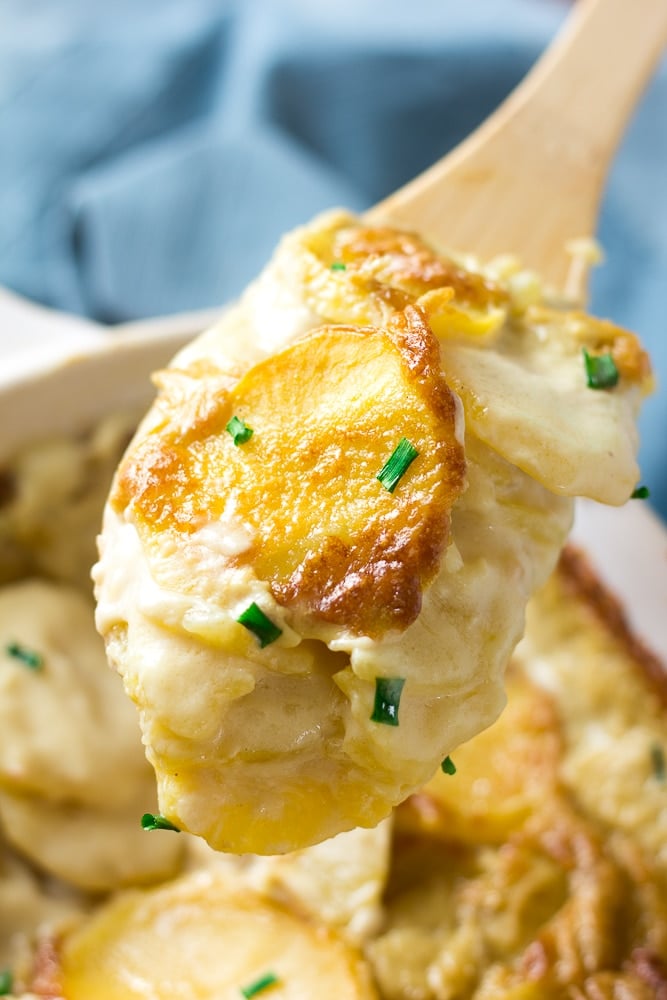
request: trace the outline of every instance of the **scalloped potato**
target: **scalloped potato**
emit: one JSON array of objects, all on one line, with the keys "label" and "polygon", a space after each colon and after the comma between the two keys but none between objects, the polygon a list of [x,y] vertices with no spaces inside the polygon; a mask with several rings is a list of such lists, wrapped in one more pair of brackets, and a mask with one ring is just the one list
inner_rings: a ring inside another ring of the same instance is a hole
[{"label": "scalloped potato", "polygon": [[150,996],[153,1000],[235,998],[261,992],[260,983],[267,983],[273,995],[288,1000],[307,1000],[322,993],[351,1000],[377,1000],[370,974],[359,953],[323,929],[300,920],[290,912],[246,889],[235,891],[223,878],[196,874],[145,894],[134,892],[119,896],[80,929],[70,934],[62,947],[54,988],[69,1000],[133,1000]]},{"label": "scalloped potato", "polygon": [[[667,685],[648,654],[633,642],[620,616],[576,553],[568,549],[555,574],[530,603],[526,636],[512,659],[508,676],[508,707],[497,723],[455,752],[455,773],[442,772],[394,812],[393,820],[371,830],[356,830],[290,855],[240,858],[211,851],[201,839],[164,831],[145,834],[147,840],[185,839],[189,870],[174,881],[144,891],[119,891],[84,908],[57,896],[13,857],[0,872],[0,900],[15,908],[13,926],[0,924],[0,941],[18,986],[39,997],[96,1000],[130,996],[232,997],[264,981],[267,996],[381,997],[385,1000],[514,1000],[518,997],[622,997],[651,1000],[667,985],[667,829],[667,782],[655,754],[660,747],[664,766]],[[21,925],[40,906],[40,935],[26,938]]]},{"label": "scalloped potato", "polygon": [[[491,723],[503,707],[502,672],[522,631],[525,603],[552,569],[569,527],[575,494],[621,504],[637,484],[635,417],[651,382],[649,362],[634,336],[605,322],[550,307],[515,281],[441,254],[413,234],[369,226],[343,213],[330,213],[284,239],[267,269],[217,325],[184,349],[156,379],[159,393],[120,466],[107,505],[95,574],[98,628],[140,714],[146,751],[157,775],[160,809],[176,826],[202,836],[217,850],[271,854],[294,850],[358,826],[372,826],[429,779],[445,755]],[[613,364],[617,384],[597,391],[588,385],[584,356]]]},{"label": "scalloped potato", "polygon": [[[152,791],[131,706],[104,663],[92,629],[92,604],[61,585],[23,582],[0,589],[5,602],[1,679],[8,711],[2,761],[22,761],[21,779],[5,797],[30,799],[31,835],[8,843],[9,812],[0,817],[0,982],[22,1000],[54,998],[97,1000],[118,996],[240,997],[243,989],[258,996],[381,997],[385,1000],[497,1000],[619,997],[649,1000],[664,991],[667,980],[667,785],[665,772],[667,688],[661,667],[630,637],[619,610],[576,553],[568,548],[552,578],[528,603],[526,635],[514,653],[507,677],[508,707],[495,724],[455,750],[453,774],[441,771],[374,829],[356,829],[315,846],[271,858],[213,852],[200,837],[141,829],[140,818]],[[110,842],[134,881],[141,881],[146,859],[177,851],[173,879],[143,890],[83,891],[92,858]],[[105,784],[92,790],[71,827],[56,820],[57,811],[69,812],[67,801],[47,801],[47,788],[74,790],[83,802],[100,754],[107,750]],[[481,519],[472,533],[485,550],[494,536]],[[107,806],[122,805],[124,822],[106,829]],[[95,707],[98,729],[90,731],[85,703]],[[524,516],[505,493],[506,517]],[[506,475],[500,459],[495,468],[498,491]],[[128,789],[133,761],[142,780]]]},{"label": "scalloped potato", "polygon": [[511,1000],[515,998],[618,997],[640,1000],[661,996],[667,985],[667,788],[664,767],[667,675],[651,654],[633,639],[619,607],[594,577],[581,555],[568,547],[551,579],[529,602],[526,634],[513,657],[508,676],[508,709],[494,725],[455,752],[456,774],[438,773],[426,787],[396,810],[393,862],[385,895],[386,923],[366,948],[383,997],[394,1000],[418,996],[427,1000]]},{"label": "scalloped potato", "polygon": [[177,871],[183,846],[171,840],[148,845],[136,823],[136,814],[155,802],[154,779],[141,748],[136,712],[130,711],[119,680],[107,667],[103,646],[94,628],[90,599],[69,585],[28,578],[0,589],[0,824],[8,841],[39,867],[84,890],[107,890],[119,886],[160,880]]}]

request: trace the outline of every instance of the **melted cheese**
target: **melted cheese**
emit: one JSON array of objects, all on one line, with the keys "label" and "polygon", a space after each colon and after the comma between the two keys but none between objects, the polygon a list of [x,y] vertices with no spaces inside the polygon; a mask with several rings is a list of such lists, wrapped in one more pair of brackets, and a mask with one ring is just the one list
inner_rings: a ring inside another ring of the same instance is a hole
[{"label": "melted cheese", "polygon": [[[179,354],[158,380],[160,392],[119,470],[105,515],[96,578],[98,627],[139,711],[148,755],[156,770],[161,811],[223,851],[281,853],[355,827],[373,825],[428,779],[447,752],[492,722],[503,705],[502,674],[522,630],[525,602],[550,571],[569,528],[573,495],[580,492],[618,503],[629,496],[636,482],[634,419],[639,399],[649,386],[648,363],[633,337],[609,325],[536,306],[520,285],[442,257],[412,235],[368,228],[339,212],[285,238],[266,271],[222,321]],[[614,390],[599,392],[586,387],[582,348],[615,354],[622,379]],[[382,489],[376,474],[401,436],[416,444],[419,455],[392,494]],[[398,726],[377,724],[372,718],[377,678],[403,679]],[[236,620],[254,602],[281,633],[265,648]],[[251,440],[236,446],[224,428],[234,414],[254,429]]]}]

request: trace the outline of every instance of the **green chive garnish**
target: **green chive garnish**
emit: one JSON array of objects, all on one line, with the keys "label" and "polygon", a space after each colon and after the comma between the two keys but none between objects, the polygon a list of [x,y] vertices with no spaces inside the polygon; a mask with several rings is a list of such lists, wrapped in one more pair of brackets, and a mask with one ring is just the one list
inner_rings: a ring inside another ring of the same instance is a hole
[{"label": "green chive garnish", "polygon": [[651,746],[651,761],[654,775],[657,781],[663,783],[667,778],[667,768],[664,750],[660,744],[656,743]]},{"label": "green chive garnish", "polygon": [[141,817],[141,825],[143,829],[148,831],[157,830],[168,830],[176,832],[181,832],[179,828],[172,823],[162,815],[146,813]]},{"label": "green chive garnish", "polygon": [[333,271],[346,271],[346,264],[342,262],[335,262],[331,264],[330,269]]},{"label": "green chive garnish", "polygon": [[247,442],[253,436],[253,429],[246,424],[242,419],[234,415],[229,421],[226,426],[226,430],[232,436],[234,444],[238,446]]},{"label": "green chive garnish", "polygon": [[594,389],[605,389],[614,387],[619,382],[619,372],[612,355],[608,353],[597,355],[591,355],[584,347],[583,352],[585,369],[588,387]]},{"label": "green chive garnish", "polygon": [[631,498],[636,499],[646,499],[650,497],[650,491],[648,487],[643,485],[636,488],[631,495]]},{"label": "green chive garnish", "polygon": [[404,436],[399,442],[392,454],[376,477],[387,490],[393,493],[398,483],[410,465],[419,454],[418,450]]},{"label": "green chive garnish", "polygon": [[283,631],[268,618],[254,601],[236,620],[240,624],[254,634],[259,641],[261,649],[277,640]]},{"label": "green chive garnish", "polygon": [[241,994],[248,1000],[269,988],[279,982],[278,976],[271,972],[268,972],[246,987],[241,988]]},{"label": "green chive garnish", "polygon": [[5,996],[12,992],[13,984],[13,977],[11,971],[7,969],[0,971],[0,995]]},{"label": "green chive garnish", "polygon": [[456,766],[449,755],[441,762],[441,769],[444,773],[448,775],[455,775],[457,770]]},{"label": "green chive garnish", "polygon": [[377,677],[375,681],[375,695],[373,711],[370,720],[376,722],[393,726],[399,726],[398,714],[401,696],[405,680],[399,677],[393,678]]},{"label": "green chive garnish", "polygon": [[17,643],[12,643],[6,646],[6,654],[20,661],[26,666],[33,670],[40,670],[43,665],[43,659],[41,655],[35,651],[27,648]]}]

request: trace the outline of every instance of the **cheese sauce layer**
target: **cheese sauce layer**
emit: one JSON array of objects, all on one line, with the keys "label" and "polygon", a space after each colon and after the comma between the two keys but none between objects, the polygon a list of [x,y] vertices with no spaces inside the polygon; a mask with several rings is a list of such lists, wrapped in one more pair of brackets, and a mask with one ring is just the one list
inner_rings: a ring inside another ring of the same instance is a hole
[{"label": "cheese sauce layer", "polygon": [[624,503],[637,484],[635,417],[641,397],[651,387],[648,360],[632,334],[581,314],[547,307],[537,281],[499,266],[484,268],[441,255],[412,234],[368,226],[342,213],[331,213],[285,238],[265,271],[217,325],[184,349],[156,379],[159,393],[119,468],[106,509],[96,570],[97,626],[140,714],[145,746],[157,774],[160,809],[171,821],[223,851],[277,855],[356,827],[374,825],[427,780],[451,750],[490,724],[503,707],[503,668],[522,633],[526,601],[551,571],[571,523],[572,497],[581,494],[611,503]]}]

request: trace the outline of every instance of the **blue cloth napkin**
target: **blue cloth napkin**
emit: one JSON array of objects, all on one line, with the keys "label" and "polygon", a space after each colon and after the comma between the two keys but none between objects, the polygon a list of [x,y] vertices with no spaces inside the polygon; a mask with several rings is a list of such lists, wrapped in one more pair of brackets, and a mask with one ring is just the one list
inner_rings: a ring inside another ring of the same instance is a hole
[{"label": "blue cloth napkin", "polygon": [[[109,322],[217,305],[235,296],[265,262],[281,233],[332,204],[362,210],[436,160],[478,124],[520,80],[567,14],[567,4],[553,0],[409,0],[113,0],[0,0],[0,282],[35,300]],[[667,292],[667,66],[663,65],[638,110],[611,175],[599,233],[610,259],[594,276],[592,309],[638,331],[649,347],[663,384],[667,383],[667,344],[664,333]],[[667,395],[664,391],[647,403],[641,423],[643,480],[650,486],[654,505],[667,517]]]}]

